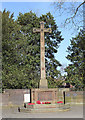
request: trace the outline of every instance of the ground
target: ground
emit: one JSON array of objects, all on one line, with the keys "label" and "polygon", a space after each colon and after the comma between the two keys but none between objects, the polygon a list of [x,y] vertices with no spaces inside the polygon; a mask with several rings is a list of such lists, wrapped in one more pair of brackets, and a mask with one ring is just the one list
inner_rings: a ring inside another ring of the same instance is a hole
[{"label": "ground", "polygon": [[[83,105],[71,105],[71,109],[68,111],[61,111],[46,113],[32,113],[18,112],[17,107],[11,108],[3,108],[2,111],[2,118],[83,118]],[[0,110],[1,112],[1,108]]]}]

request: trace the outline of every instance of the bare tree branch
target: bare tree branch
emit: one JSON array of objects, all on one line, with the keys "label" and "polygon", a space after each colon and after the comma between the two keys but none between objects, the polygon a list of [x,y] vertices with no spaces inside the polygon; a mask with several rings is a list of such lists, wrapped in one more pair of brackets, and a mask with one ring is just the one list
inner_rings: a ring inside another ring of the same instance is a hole
[{"label": "bare tree branch", "polygon": [[78,30],[83,28],[84,21],[83,17],[84,19],[83,15],[84,17],[83,11],[84,13],[84,9],[83,9],[85,4],[85,0],[82,1],[84,2],[64,2],[66,1],[62,2],[56,2],[56,0],[55,1],[52,5],[54,6],[54,14],[56,14],[56,16],[59,20],[62,19],[62,20],[59,24],[58,22],[59,26],[60,27],[61,27],[65,29],[70,29],[68,30],[72,29],[72,34],[75,34],[73,33],[80,31]]},{"label": "bare tree branch", "polygon": [[[65,21],[65,25],[66,23],[66,22],[71,19],[72,19],[73,22],[73,19],[76,15],[78,11],[78,10],[85,2],[85,1],[83,2],[77,7],[75,12],[73,16],[69,18],[68,17]],[[69,22],[70,22],[71,21],[69,21]]]}]

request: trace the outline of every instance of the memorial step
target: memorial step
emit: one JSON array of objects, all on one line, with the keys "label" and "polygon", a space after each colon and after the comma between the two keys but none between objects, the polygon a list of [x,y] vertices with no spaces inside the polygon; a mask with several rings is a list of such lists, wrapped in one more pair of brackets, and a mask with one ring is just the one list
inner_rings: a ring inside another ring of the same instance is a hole
[{"label": "memorial step", "polygon": [[[30,107],[23,108],[25,107],[18,108],[18,111],[21,112],[29,112],[34,113],[39,112],[37,113],[44,112],[55,112],[61,110],[70,110],[70,104],[57,104],[53,105],[54,104],[50,105],[46,105],[48,106],[44,105],[36,105],[32,106],[32,109],[30,105]],[[42,106],[44,107],[41,107]]]}]

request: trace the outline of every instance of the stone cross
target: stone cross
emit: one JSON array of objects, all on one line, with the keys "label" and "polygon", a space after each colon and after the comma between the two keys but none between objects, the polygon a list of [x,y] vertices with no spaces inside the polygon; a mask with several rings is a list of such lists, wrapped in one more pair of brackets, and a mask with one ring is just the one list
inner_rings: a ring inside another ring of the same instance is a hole
[{"label": "stone cross", "polygon": [[35,33],[36,32],[40,32],[40,61],[41,69],[40,67],[41,71],[41,76],[39,88],[48,88],[48,85],[46,77],[45,66],[45,45],[44,36],[44,32],[48,32],[51,33],[51,28],[44,28],[44,23],[42,20],[40,23],[40,28],[33,28],[33,32]]}]

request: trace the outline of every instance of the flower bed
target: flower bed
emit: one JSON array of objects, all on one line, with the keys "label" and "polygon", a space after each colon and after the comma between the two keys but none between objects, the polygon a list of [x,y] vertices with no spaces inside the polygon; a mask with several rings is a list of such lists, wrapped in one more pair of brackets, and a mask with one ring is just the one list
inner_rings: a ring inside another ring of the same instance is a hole
[{"label": "flower bed", "polygon": [[45,102],[45,104],[51,104],[51,102]]},{"label": "flower bed", "polygon": [[59,101],[56,103],[63,103],[63,101]]},{"label": "flower bed", "polygon": [[42,102],[38,101],[35,103],[40,104],[51,104],[51,102]]},{"label": "flower bed", "polygon": [[[51,104],[51,102],[43,102],[37,101],[36,103],[39,104]],[[56,103],[60,104],[61,103],[62,105],[63,101],[59,101]],[[27,103],[29,104],[27,105],[35,105],[35,103]]]},{"label": "flower bed", "polygon": [[34,105],[36,103],[28,103],[28,105]]},{"label": "flower bed", "polygon": [[[39,104],[51,104],[51,102],[43,102],[37,101],[36,103]],[[35,103],[27,103],[29,104],[27,105],[35,105]]]},{"label": "flower bed", "polygon": [[41,104],[41,102],[39,101],[35,102],[38,104]]}]

